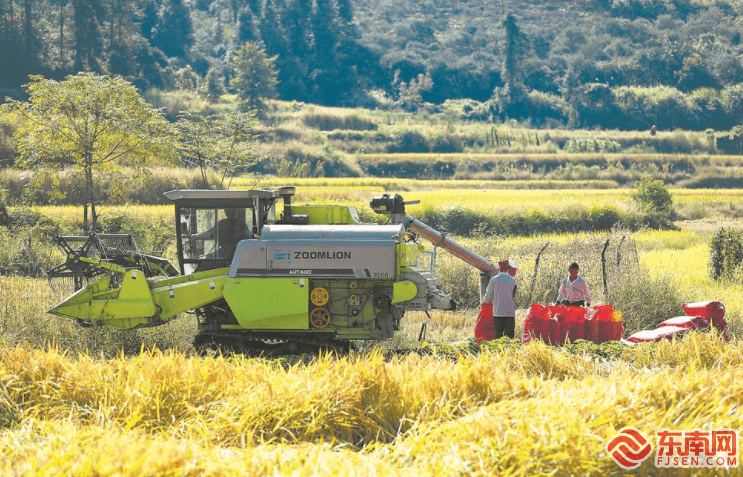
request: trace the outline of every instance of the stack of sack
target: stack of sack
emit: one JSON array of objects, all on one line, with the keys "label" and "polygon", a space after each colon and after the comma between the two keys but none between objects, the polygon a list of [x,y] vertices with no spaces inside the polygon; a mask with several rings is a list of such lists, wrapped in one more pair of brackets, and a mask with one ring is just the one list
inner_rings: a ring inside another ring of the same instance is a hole
[{"label": "stack of sack", "polygon": [[561,345],[568,341],[572,342],[580,339],[584,339],[599,343],[611,341],[619,341],[622,337],[623,326],[621,312],[610,305],[601,305],[591,308],[561,305],[550,305],[532,304],[525,320],[522,335],[522,344],[537,339],[549,344]]},{"label": "stack of sack", "polygon": [[707,301],[681,305],[686,315],[671,318],[659,324],[656,329],[637,332],[622,342],[626,344],[633,345],[638,343],[655,342],[665,339],[671,339],[675,337],[680,337],[692,330],[703,331],[708,331],[713,327],[723,334],[724,340],[729,341],[726,319],[724,319],[725,311],[724,305],[718,301]]}]

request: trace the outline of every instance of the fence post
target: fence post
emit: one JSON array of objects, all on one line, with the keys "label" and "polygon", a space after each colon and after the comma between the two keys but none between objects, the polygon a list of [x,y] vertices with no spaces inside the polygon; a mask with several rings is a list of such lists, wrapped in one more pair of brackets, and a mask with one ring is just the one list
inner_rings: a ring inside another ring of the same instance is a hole
[{"label": "fence post", "polygon": [[603,281],[604,293],[604,297],[605,301],[608,301],[608,291],[607,280],[606,261],[605,254],[607,249],[609,245],[610,239],[607,239],[604,246],[601,256],[602,267]]},{"label": "fence post", "polygon": [[528,303],[531,304],[533,292],[535,285],[538,269],[538,267],[541,255],[546,248],[549,244],[549,241],[542,246],[536,257],[533,276],[529,294]]}]

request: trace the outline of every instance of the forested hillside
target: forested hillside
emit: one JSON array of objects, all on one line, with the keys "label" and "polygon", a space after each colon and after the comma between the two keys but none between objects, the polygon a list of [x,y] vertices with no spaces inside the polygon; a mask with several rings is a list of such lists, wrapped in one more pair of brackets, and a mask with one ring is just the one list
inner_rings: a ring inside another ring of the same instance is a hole
[{"label": "forested hillside", "polygon": [[250,40],[275,59],[278,98],[330,105],[420,109],[424,102],[439,105],[448,100],[461,100],[461,117],[478,120],[527,120],[535,125],[637,129],[731,129],[743,119],[743,68],[740,26],[743,4],[729,0],[588,0],[584,1],[382,0],[371,2],[355,0],[0,0],[0,94],[19,97],[30,73],[59,78],[83,70],[122,75],[144,90],[154,87],[167,90],[185,87],[183,78],[210,79],[214,92],[228,87],[235,74],[233,60],[239,47]]}]

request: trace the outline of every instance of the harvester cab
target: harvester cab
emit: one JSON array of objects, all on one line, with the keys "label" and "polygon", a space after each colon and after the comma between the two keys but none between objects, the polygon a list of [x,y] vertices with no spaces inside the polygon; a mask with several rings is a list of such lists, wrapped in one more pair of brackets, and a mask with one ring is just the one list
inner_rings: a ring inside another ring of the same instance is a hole
[{"label": "harvester cab", "polygon": [[[187,274],[229,266],[232,261],[237,245],[242,240],[259,238],[263,226],[276,223],[276,203],[281,197],[288,206],[284,213],[288,213],[287,222],[307,222],[307,216],[295,216],[291,214],[291,198],[295,189],[287,187],[279,190],[233,190],[222,191],[200,190],[177,190],[168,192],[164,195],[175,204],[175,220],[178,239],[177,251],[181,274]],[[283,215],[279,221],[283,222]]]},{"label": "harvester cab", "polygon": [[[387,224],[362,224],[354,207],[336,205],[298,206],[292,204],[293,186],[272,190],[215,191],[197,190],[177,190],[164,194],[175,204],[175,224],[180,277],[150,277],[138,270],[105,261],[95,264],[106,272],[49,311],[54,314],[77,320],[80,324],[125,329],[162,325],[184,311],[197,315],[196,345],[214,342],[262,350],[282,349],[304,343],[313,346],[346,347],[350,340],[383,340],[392,337],[406,311],[453,310],[456,305],[441,287],[433,269],[433,253],[416,239],[421,235],[486,273],[494,269],[491,263],[406,214],[401,196],[372,198],[371,208],[390,217]],[[282,201],[284,210],[276,211]]]}]

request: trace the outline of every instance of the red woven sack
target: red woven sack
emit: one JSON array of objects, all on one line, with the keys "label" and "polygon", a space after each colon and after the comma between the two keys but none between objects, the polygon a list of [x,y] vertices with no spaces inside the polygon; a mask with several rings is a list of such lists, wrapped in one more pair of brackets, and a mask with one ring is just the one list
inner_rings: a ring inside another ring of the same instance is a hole
[{"label": "red woven sack", "polygon": [[595,318],[599,321],[611,321],[612,317],[613,309],[613,305],[599,305],[594,307],[595,313]]},{"label": "red woven sack", "polygon": [[541,339],[543,329],[546,324],[548,308],[539,304],[531,304],[526,318],[524,322],[521,339],[522,343],[527,343],[534,339]]},{"label": "red woven sack", "polygon": [[658,325],[658,327],[672,326],[683,327],[681,328],[701,329],[706,330],[710,328],[710,321],[708,318],[701,316],[690,316],[680,316],[668,319]]},{"label": "red woven sack", "polygon": [[711,320],[702,316],[681,316],[669,319],[661,323],[658,327],[675,326],[685,328],[700,330],[708,330],[711,328],[710,323],[719,331],[721,332],[724,340],[729,342],[730,338],[727,329],[727,321],[723,318],[711,319]]},{"label": "red woven sack", "polygon": [[691,329],[674,326],[665,326],[657,329],[640,331],[627,338],[627,341],[634,343],[655,342],[665,339],[671,339],[674,337],[680,337]]},{"label": "red woven sack", "polygon": [[723,318],[719,318],[721,319],[713,320],[712,322],[713,326],[719,331],[723,332],[723,337],[725,341],[729,341],[730,339],[727,328],[727,323],[725,319]]},{"label": "red woven sack", "polygon": [[686,314],[692,316],[701,316],[714,320],[724,318],[725,314],[725,307],[720,301],[707,301],[705,302],[699,302],[687,304],[683,304],[682,307]]},{"label": "red woven sack", "polygon": [[566,337],[568,339],[572,342],[581,339],[585,339],[585,318],[588,312],[588,311],[585,307],[567,306],[567,312],[565,319],[568,330]]},{"label": "red woven sack", "polygon": [[561,330],[560,323],[557,318],[551,317],[547,323],[547,327],[546,334],[542,335],[542,339],[546,344],[558,345],[562,344],[561,337]]},{"label": "red woven sack", "polygon": [[612,341],[618,341],[622,339],[623,329],[623,323],[620,321],[598,321],[598,342],[600,343]]},{"label": "red woven sack", "polygon": [[492,303],[485,303],[481,305],[480,312],[476,323],[474,333],[478,344],[482,341],[495,339],[495,329],[492,310],[493,306]]},{"label": "red woven sack", "polygon": [[596,316],[595,310],[590,310],[592,311],[588,311],[585,317],[585,339],[594,342],[598,342],[599,338],[599,322]]},{"label": "red woven sack", "polygon": [[590,331],[590,339],[595,342],[599,343],[611,341],[617,341],[622,338],[623,328],[621,313],[619,310],[615,310],[612,305],[600,305],[595,307],[595,313],[589,331],[589,326],[587,323],[587,335]]},{"label": "red woven sack", "polygon": [[563,345],[567,334],[568,330],[566,326],[566,317],[568,313],[567,307],[563,305],[553,305],[548,307],[550,316],[549,317],[549,324],[547,336],[545,337],[544,341],[555,345]]}]

